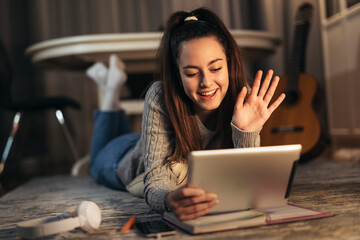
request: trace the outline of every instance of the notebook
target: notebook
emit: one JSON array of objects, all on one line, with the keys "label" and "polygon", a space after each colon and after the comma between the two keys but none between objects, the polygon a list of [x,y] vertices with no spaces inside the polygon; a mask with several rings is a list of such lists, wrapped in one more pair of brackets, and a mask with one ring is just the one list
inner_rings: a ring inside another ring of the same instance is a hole
[{"label": "notebook", "polygon": [[205,215],[192,220],[181,221],[171,212],[165,212],[163,215],[163,220],[180,229],[192,234],[197,234],[245,228],[284,223],[316,219],[334,216],[332,213],[309,209],[293,205],[284,205],[286,206],[258,209],[254,209],[239,211],[220,213],[214,213]]},{"label": "notebook", "polygon": [[188,154],[189,172],[188,170],[189,177],[188,182],[203,189],[208,192],[213,192],[217,194],[219,202],[211,211],[212,213],[219,212],[236,211],[254,208],[256,209],[282,206],[286,206],[295,172],[297,161],[300,157],[301,145],[295,144],[293,145],[288,145],[248,148],[212,150],[193,151]]}]

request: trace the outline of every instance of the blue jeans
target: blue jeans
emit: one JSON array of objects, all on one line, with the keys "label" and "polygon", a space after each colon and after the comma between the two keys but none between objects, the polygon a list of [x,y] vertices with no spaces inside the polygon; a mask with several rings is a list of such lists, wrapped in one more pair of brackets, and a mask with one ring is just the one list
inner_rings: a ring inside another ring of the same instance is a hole
[{"label": "blue jeans", "polygon": [[95,111],[94,118],[94,125],[90,156],[90,174],[94,181],[98,183],[114,189],[126,191],[125,186],[120,180],[117,173],[117,167],[127,153],[134,148],[140,137],[140,134],[131,133],[131,131],[124,111],[113,112],[103,111]]}]

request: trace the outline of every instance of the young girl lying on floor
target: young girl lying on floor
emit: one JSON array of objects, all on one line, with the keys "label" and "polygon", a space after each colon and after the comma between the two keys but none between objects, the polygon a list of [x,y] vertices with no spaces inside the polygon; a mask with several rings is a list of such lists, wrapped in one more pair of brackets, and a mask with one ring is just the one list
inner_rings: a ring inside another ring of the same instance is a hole
[{"label": "young girl lying on floor", "polygon": [[224,24],[213,12],[202,8],[189,12],[176,12],[168,20],[158,52],[159,69],[158,78],[147,91],[142,118],[142,134],[131,133],[125,114],[119,107],[119,92],[127,78],[123,66],[115,55],[110,56],[109,69],[99,62],[87,70],[88,75],[97,82],[104,95],[102,106],[95,112],[93,136],[91,150],[90,174],[95,181],[108,187],[133,193],[144,197],[150,208],[159,212],[170,210],[181,220],[196,218],[205,214],[218,202],[216,194],[206,192],[196,187],[187,185],[187,155],[191,150],[254,147],[260,145],[260,130],[266,121],[283,100],[286,95],[282,94],[273,104],[269,105],[280,77],[273,77],[273,70],[268,71],[261,86],[262,71],[257,72],[251,90],[249,84],[241,50]]}]

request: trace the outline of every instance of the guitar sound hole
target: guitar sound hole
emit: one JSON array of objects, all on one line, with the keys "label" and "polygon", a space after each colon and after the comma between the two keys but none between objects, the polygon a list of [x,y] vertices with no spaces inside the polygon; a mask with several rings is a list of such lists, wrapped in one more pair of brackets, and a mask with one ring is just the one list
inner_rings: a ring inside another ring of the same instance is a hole
[{"label": "guitar sound hole", "polygon": [[297,103],[299,99],[299,95],[297,91],[290,91],[286,92],[286,97],[284,103],[289,106],[293,105]]}]

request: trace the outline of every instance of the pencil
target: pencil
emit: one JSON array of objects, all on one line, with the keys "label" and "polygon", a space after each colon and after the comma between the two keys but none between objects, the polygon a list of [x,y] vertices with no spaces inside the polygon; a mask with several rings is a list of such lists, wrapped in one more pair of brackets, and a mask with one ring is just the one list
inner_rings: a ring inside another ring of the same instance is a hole
[{"label": "pencil", "polygon": [[122,229],[121,232],[121,233],[125,233],[129,231],[129,230],[132,226],[134,223],[136,219],[136,216],[132,216],[125,224]]}]

